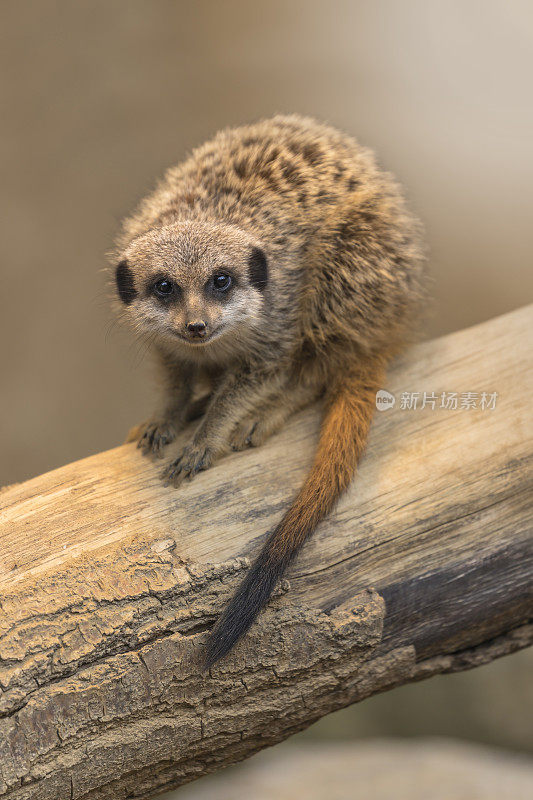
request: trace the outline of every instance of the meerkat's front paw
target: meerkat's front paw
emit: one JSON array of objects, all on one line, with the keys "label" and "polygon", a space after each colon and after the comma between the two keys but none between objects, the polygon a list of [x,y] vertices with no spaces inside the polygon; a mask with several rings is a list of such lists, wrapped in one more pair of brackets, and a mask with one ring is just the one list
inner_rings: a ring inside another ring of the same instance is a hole
[{"label": "meerkat's front paw", "polygon": [[193,442],[186,446],[178,458],[171,462],[162,473],[162,477],[165,485],[171,485],[177,488],[186,478],[190,479],[199,472],[210,467],[214,460],[214,452],[206,445],[200,445]]},{"label": "meerkat's front paw", "polygon": [[152,454],[161,457],[162,453],[164,447],[174,441],[178,432],[178,428],[174,423],[167,420],[151,420],[141,425],[137,426],[130,431],[126,442],[137,441],[137,447],[142,450],[144,455]]}]

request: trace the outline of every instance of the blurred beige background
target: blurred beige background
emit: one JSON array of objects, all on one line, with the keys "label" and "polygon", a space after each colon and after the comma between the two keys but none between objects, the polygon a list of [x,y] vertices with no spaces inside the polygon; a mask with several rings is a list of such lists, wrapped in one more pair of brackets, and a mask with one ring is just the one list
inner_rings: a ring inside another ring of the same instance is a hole
[{"label": "blurred beige background", "polygon": [[[162,171],[219,128],[282,112],[297,111],[331,121],[378,150],[382,163],[399,176],[426,227],[435,281],[435,312],[428,334],[435,335],[464,327],[533,301],[532,237],[533,187],[531,76],[533,72],[533,9],[528,0],[402,0],[269,0],[199,0],[127,0],[66,2],[4,0],[0,8],[0,70],[2,176],[0,198],[1,291],[0,295],[1,437],[0,484],[15,482],[121,442],[128,428],[151,412],[153,391],[148,365],[129,335],[112,327],[102,272],[119,220],[153,184]],[[466,675],[452,676],[405,688],[328,718],[313,729],[314,735],[331,736],[432,733],[463,735],[527,750],[532,740],[524,694],[531,662],[522,654]]]}]

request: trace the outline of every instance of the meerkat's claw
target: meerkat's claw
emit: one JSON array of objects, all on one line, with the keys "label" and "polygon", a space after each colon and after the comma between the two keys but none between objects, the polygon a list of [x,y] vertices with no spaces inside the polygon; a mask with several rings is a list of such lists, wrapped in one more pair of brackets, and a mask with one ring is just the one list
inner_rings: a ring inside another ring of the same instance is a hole
[{"label": "meerkat's claw", "polygon": [[213,462],[213,458],[212,451],[206,446],[199,446],[192,443],[185,447],[180,456],[169,464],[163,471],[161,476],[166,486],[179,487],[185,479],[191,479],[199,472],[208,469]]},{"label": "meerkat's claw", "polygon": [[272,435],[278,431],[289,414],[285,410],[282,404],[280,408],[271,413],[263,415],[259,414],[254,417],[249,417],[240,422],[236,427],[233,432],[230,439],[230,446],[233,451],[240,451],[252,447],[259,447]]},{"label": "meerkat's claw", "polygon": [[153,455],[160,458],[163,454],[163,448],[172,442],[176,438],[177,432],[174,426],[170,423],[162,421],[150,421],[141,427],[140,434],[137,443],[137,448],[141,450],[144,455]]},{"label": "meerkat's claw", "polygon": [[249,447],[253,446],[252,436],[257,425],[256,420],[246,419],[238,425],[233,432],[230,439],[230,446],[233,451],[241,451]]}]

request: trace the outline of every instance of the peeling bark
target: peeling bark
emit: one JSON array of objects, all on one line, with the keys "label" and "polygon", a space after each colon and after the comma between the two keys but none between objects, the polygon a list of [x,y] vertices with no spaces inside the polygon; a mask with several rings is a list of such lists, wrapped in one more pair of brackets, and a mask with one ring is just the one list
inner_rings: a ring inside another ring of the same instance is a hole
[{"label": "peeling bark", "polygon": [[495,410],[396,409],[377,415],[368,452],[353,486],[301,555],[260,620],[234,651],[208,674],[200,673],[199,656],[208,629],[244,574],[266,531],[275,523],[301,481],[316,441],[318,413],[310,408],[262,449],[232,456],[176,492],[160,486],[158,465],[142,459],[132,446],[117,448],[4,490],[0,497],[0,797],[12,800],[141,800],[237,761],[308,726],[324,714],[406,682],[476,666],[531,644],[531,397],[529,352],[515,345],[531,331],[531,309],[524,310],[415,348],[393,371],[388,388],[398,396],[403,391],[498,391]]}]

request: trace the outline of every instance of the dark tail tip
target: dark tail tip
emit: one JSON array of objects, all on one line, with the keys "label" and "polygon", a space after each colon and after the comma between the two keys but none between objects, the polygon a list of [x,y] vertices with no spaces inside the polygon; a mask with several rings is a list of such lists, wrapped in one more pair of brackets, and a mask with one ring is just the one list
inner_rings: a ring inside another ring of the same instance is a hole
[{"label": "dark tail tip", "polygon": [[268,601],[276,584],[285,570],[286,564],[281,562],[274,564],[266,557],[265,553],[261,553],[250,569],[212,631],[205,646],[204,661],[204,669],[208,669],[225,656],[248,630],[264,606]]}]

